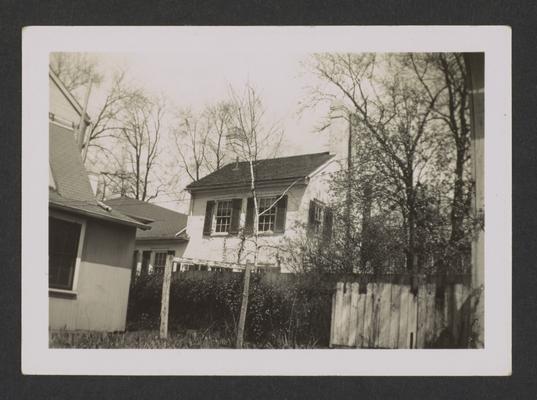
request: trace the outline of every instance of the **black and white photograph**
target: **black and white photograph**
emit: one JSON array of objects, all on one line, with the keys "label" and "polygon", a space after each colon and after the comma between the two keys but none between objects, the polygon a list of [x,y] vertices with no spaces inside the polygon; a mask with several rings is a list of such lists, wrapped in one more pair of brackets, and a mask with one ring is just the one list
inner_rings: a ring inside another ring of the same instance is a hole
[{"label": "black and white photograph", "polygon": [[[22,156],[31,165],[33,190],[23,192],[25,205],[38,213],[43,227],[30,234],[40,241],[38,265],[23,264],[23,356],[26,337],[48,355],[74,359],[85,353],[91,365],[107,354],[114,369],[114,349],[151,357],[185,355],[179,371],[141,362],[112,373],[247,373],[246,360],[281,357],[295,361],[274,367],[275,360],[250,371],[265,374],[311,372],[314,366],[293,367],[293,363],[322,364],[318,373],[362,374],[367,366],[351,367],[353,359],[374,359],[371,373],[406,373],[396,369],[415,356],[423,373],[473,374],[463,355],[479,361],[494,374],[510,373],[510,206],[507,190],[510,161],[509,76],[490,85],[493,66],[502,79],[508,69],[510,36],[506,31],[489,29],[504,42],[488,43],[486,29],[465,44],[466,34],[418,27],[423,43],[412,42],[413,32],[384,27],[375,46],[359,44],[376,36],[353,28],[181,28],[168,36],[165,29],[144,34],[144,29],[65,28],[39,28],[50,33],[37,40],[39,30],[28,33],[35,43],[23,51],[48,43],[33,56],[40,60],[23,79],[23,140],[32,150]],[[61,362],[48,369],[43,359],[27,363],[32,371],[61,371]],[[434,365],[455,349],[461,354],[461,364]],[[206,364],[188,365],[188,361],[202,354]],[[506,67],[490,62],[506,56]],[[39,302],[39,318],[29,321]],[[41,100],[27,99],[38,89]],[[28,246],[23,223],[23,249]],[[131,42],[137,33],[141,45]],[[41,108],[33,114],[31,103]]]}]

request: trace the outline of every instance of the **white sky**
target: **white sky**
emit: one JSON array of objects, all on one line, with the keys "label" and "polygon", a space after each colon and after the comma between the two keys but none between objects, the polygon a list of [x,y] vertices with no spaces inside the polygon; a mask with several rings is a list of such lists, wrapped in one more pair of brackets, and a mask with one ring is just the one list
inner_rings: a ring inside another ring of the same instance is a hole
[{"label": "white sky", "polygon": [[[126,69],[128,77],[135,84],[143,87],[155,95],[164,94],[171,104],[180,108],[189,107],[196,111],[201,109],[206,105],[227,98],[231,86],[240,93],[248,82],[256,88],[264,104],[268,119],[278,123],[284,132],[284,140],[280,153],[286,155],[328,151],[328,133],[319,134],[315,131],[325,113],[321,110],[306,110],[299,116],[300,102],[307,100],[308,86],[311,79],[299,63],[308,58],[307,54],[271,51],[247,52],[213,51],[188,51],[180,52],[154,53],[99,53],[95,56],[104,73],[108,74],[119,68]],[[91,97],[96,100],[101,94],[97,88]]]}]

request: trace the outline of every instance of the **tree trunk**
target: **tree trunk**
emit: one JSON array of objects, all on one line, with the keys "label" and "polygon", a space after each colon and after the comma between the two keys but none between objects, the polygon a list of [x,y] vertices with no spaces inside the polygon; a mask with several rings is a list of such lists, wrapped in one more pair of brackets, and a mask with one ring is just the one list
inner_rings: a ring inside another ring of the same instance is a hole
[{"label": "tree trunk", "polygon": [[[244,333],[246,316],[248,304],[250,277],[250,263],[247,263],[245,268],[243,290],[240,313],[238,327],[237,331],[236,348],[241,349],[243,346]],[[255,177],[253,169],[253,162],[251,159],[249,163],[250,165],[251,188],[254,204],[254,215],[253,234],[255,247],[254,252],[254,260],[253,267],[256,271],[258,260],[258,226],[259,216],[255,184]]]},{"label": "tree trunk", "polygon": [[459,145],[457,148],[455,173],[454,190],[451,214],[451,235],[450,239],[452,243],[456,243],[464,237],[463,226],[465,201],[464,196],[464,183],[463,176],[465,152]]}]

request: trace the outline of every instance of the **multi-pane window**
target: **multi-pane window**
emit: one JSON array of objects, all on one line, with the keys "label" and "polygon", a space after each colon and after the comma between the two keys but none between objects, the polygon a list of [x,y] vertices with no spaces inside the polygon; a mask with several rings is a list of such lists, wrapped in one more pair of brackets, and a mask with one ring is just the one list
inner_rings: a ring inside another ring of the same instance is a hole
[{"label": "multi-pane window", "polygon": [[264,198],[260,198],[258,207],[260,216],[259,215],[258,228],[258,232],[270,232],[274,231],[275,222],[276,218],[276,209],[277,209],[275,205],[276,197],[266,197]]},{"label": "multi-pane window", "polygon": [[166,264],[166,262],[167,252],[157,252],[156,254],[155,252],[154,265],[157,269],[159,267],[164,268]]},{"label": "multi-pane window", "polygon": [[73,286],[73,282],[76,264],[80,234],[81,230],[81,224],[60,219],[54,218],[49,218],[49,287],[58,289],[71,290]]},{"label": "multi-pane window", "polygon": [[215,232],[219,233],[224,232],[228,232],[231,224],[232,208],[232,200],[224,200],[222,201],[218,201],[215,219],[216,224],[215,228]]},{"label": "multi-pane window", "polygon": [[316,202],[313,202],[312,207],[313,205],[313,213],[312,217],[313,217],[312,223],[314,231],[314,232],[319,233],[323,222],[323,209],[324,207],[320,204]]}]

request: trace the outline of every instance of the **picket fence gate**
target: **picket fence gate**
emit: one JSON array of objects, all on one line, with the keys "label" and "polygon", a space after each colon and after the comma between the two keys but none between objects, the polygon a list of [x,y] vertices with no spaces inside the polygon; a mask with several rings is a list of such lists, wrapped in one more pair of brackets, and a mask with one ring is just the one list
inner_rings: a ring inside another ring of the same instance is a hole
[{"label": "picket fence gate", "polygon": [[468,348],[471,332],[471,306],[470,285],[466,282],[443,283],[437,292],[438,283],[432,282],[424,282],[417,285],[417,291],[412,291],[410,284],[387,282],[369,282],[365,284],[357,282],[337,282],[332,301],[332,313],[330,337],[330,347],[380,348],[395,349],[424,348]]}]

